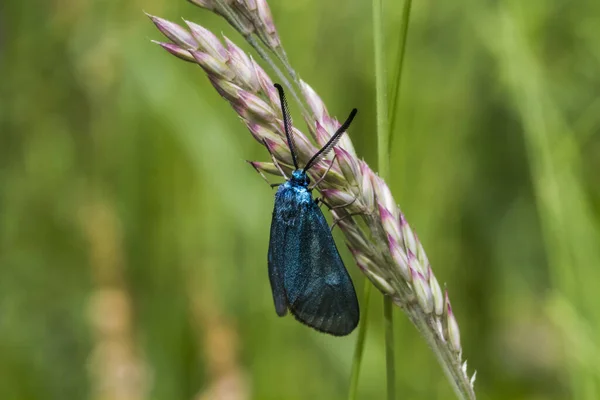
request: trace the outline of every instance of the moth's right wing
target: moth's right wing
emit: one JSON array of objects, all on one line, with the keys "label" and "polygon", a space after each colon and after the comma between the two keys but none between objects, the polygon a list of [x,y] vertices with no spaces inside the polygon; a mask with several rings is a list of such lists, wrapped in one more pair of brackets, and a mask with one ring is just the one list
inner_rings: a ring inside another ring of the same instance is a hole
[{"label": "moth's right wing", "polygon": [[316,203],[302,204],[297,209],[294,228],[288,231],[286,243],[285,264],[283,271],[283,279],[287,302],[291,313],[301,322],[319,331],[338,336],[343,336],[352,332],[359,322],[359,306],[352,281],[339,254],[326,220]]}]

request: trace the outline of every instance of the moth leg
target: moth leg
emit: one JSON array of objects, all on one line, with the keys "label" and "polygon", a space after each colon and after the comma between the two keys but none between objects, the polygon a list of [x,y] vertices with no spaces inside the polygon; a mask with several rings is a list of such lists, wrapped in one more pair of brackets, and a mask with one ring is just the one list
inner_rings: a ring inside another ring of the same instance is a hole
[{"label": "moth leg", "polygon": [[339,222],[349,217],[351,217],[361,215],[365,215],[366,213],[362,211],[360,211],[356,212],[347,214],[340,218],[335,219],[330,229],[332,231]]},{"label": "moth leg", "polygon": [[333,210],[342,208],[347,207],[355,203],[358,197],[359,196],[355,196],[352,200],[346,203],[340,205],[332,206],[325,201],[322,197],[318,198],[315,199],[315,200],[317,204],[321,203],[327,206],[329,210]]},{"label": "moth leg", "polygon": [[247,161],[255,170],[270,186],[272,188],[276,187],[282,184],[283,183],[276,183],[274,184],[270,183],[268,179],[260,170],[256,168],[252,162],[247,160]]},{"label": "moth leg", "polygon": [[[331,232],[337,224],[341,221],[350,217],[363,215],[367,216],[372,214],[372,211],[364,210],[366,209],[362,208],[360,210],[355,212],[349,213],[343,216],[338,218],[336,213],[334,213],[334,221],[330,229],[331,229]],[[349,205],[353,203],[356,199],[356,197],[353,201],[348,203],[348,204],[337,206],[334,208],[341,208]]]},{"label": "moth leg", "polygon": [[264,139],[263,138],[263,143],[264,145],[268,150],[272,160],[274,164],[284,178],[284,179],[289,180],[289,179],[283,170],[274,156],[271,152],[269,147]]},{"label": "moth leg", "polygon": [[309,190],[311,190],[318,186],[325,178],[327,174],[328,174],[332,167],[336,157],[338,156],[336,155],[335,154],[329,166],[323,175],[310,187],[309,186]]},{"label": "moth leg", "polygon": [[320,204],[324,204],[330,209],[332,208],[326,203],[322,197],[317,197],[319,198],[315,198],[315,202],[320,208]]}]

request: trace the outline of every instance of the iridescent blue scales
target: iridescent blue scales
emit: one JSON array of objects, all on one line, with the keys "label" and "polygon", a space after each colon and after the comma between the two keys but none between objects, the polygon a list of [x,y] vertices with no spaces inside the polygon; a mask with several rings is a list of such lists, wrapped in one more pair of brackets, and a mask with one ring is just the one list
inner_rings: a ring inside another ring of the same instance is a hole
[{"label": "iridescent blue scales", "polygon": [[353,284],[337,250],[327,222],[317,203],[308,188],[309,182],[308,178],[303,170],[295,170],[290,179],[279,187],[275,199],[268,256],[269,275],[276,311],[279,316],[285,315],[288,309],[301,322],[319,331],[338,336],[346,335],[353,331],[359,320],[359,308]]},{"label": "iridescent blue scales", "polygon": [[275,84],[280,96],[286,136],[295,169],[290,177],[284,184],[280,185],[276,194],[271,229],[268,256],[268,270],[276,311],[279,316],[285,316],[288,310],[301,322],[319,331],[338,336],[346,335],[352,332],[359,322],[359,307],[353,284],[337,249],[327,222],[317,202],[312,196],[312,189],[306,172],[332,150],[357,113],[355,108],[346,121],[331,138],[310,160],[303,169],[299,169],[288,109],[282,86]]}]

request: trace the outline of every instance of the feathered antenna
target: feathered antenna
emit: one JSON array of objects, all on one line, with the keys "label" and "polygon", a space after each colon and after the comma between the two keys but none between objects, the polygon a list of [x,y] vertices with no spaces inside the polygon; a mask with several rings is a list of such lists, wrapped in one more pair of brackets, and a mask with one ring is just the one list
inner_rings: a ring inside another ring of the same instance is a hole
[{"label": "feathered antenna", "polygon": [[285,131],[293,162],[295,169],[298,169],[298,166],[296,150],[296,145],[293,137],[292,124],[291,118],[285,95],[283,88],[280,84],[277,83],[273,86],[278,90],[280,99]]},{"label": "feathered antenna", "polygon": [[305,172],[320,161],[324,157],[330,152],[340,139],[341,137],[346,131],[357,113],[357,109],[354,108],[345,122],[340,127],[326,144],[311,158],[304,168]]}]

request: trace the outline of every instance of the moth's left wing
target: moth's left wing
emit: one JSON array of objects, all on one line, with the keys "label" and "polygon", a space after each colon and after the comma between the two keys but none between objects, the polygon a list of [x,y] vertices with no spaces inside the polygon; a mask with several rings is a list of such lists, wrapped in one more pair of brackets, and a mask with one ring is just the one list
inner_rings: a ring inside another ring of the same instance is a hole
[{"label": "moth's left wing", "polygon": [[287,232],[289,224],[283,220],[281,210],[290,208],[289,201],[289,196],[282,196],[279,191],[275,197],[274,209],[271,224],[268,254],[268,271],[276,313],[280,316],[287,315],[288,304],[285,293],[283,281],[284,273],[284,259],[286,251],[285,247]]}]

